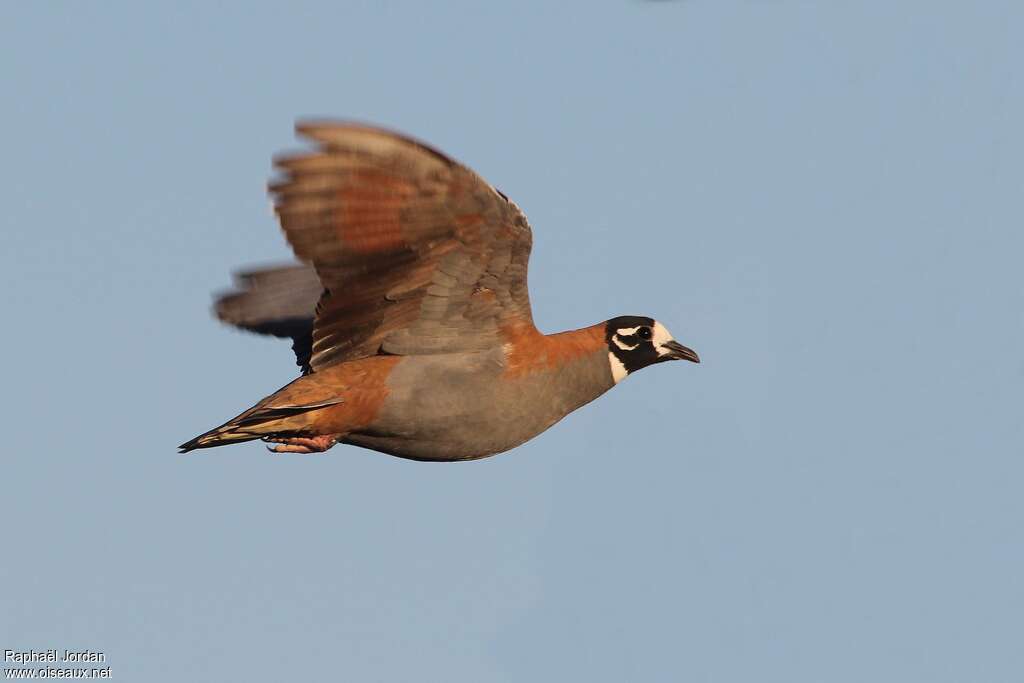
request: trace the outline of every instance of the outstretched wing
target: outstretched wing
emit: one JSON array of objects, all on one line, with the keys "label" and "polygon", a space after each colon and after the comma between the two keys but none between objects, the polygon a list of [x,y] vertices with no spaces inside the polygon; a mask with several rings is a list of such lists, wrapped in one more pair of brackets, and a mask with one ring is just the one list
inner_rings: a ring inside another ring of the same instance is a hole
[{"label": "outstretched wing", "polygon": [[313,266],[324,289],[315,312],[309,366],[314,370],[339,362],[383,353],[409,355],[484,349],[500,344],[500,328],[505,325],[533,325],[527,290],[527,269],[532,237],[527,220],[517,206],[469,169],[421,143],[384,130],[351,124],[314,123],[296,126],[299,133],[317,144],[312,152],[278,158],[275,163],[282,176],[270,188],[284,233],[298,258]]},{"label": "outstretched wing", "polygon": [[222,321],[252,332],[291,339],[297,363],[305,375],[312,370],[309,363],[312,351],[312,333],[317,303],[323,291],[323,286],[312,267],[304,264],[294,264],[239,272],[234,275],[236,289],[218,296],[214,308],[216,316]]}]

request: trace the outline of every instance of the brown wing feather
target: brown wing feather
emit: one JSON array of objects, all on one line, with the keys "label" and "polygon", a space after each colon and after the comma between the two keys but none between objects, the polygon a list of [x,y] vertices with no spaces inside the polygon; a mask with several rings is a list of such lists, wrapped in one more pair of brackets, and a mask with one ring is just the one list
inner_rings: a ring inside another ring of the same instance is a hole
[{"label": "brown wing feather", "polygon": [[311,363],[313,369],[382,352],[401,355],[438,353],[487,348],[501,343],[500,324],[532,325],[526,277],[532,237],[527,221],[519,209],[475,173],[423,144],[381,129],[347,124],[310,124],[297,126],[298,132],[318,144],[314,152],[276,159],[282,178],[270,186],[276,209],[287,238],[299,259],[312,264],[324,288],[315,317]]}]

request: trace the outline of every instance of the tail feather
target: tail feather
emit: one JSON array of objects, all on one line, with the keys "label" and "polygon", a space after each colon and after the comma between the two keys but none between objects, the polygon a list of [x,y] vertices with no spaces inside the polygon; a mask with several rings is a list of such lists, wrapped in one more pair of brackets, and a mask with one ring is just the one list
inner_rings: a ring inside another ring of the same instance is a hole
[{"label": "tail feather", "polygon": [[257,434],[241,433],[225,431],[227,424],[205,433],[179,446],[179,453],[186,453],[193,450],[204,448],[208,448],[259,439],[262,435]]},{"label": "tail feather", "polygon": [[183,453],[202,448],[208,448],[260,439],[265,436],[288,433],[286,418],[344,402],[341,397],[311,404],[255,407],[243,413],[222,425],[206,432],[178,446],[179,452]]}]

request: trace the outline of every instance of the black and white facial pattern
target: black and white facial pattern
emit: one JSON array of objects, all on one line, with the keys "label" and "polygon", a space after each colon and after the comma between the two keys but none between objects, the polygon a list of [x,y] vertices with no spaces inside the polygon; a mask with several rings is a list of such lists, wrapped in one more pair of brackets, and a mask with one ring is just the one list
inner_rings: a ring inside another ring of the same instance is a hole
[{"label": "black and white facial pattern", "polygon": [[667,329],[654,319],[638,316],[623,316],[607,321],[606,326],[606,339],[609,350],[609,360],[614,381],[618,383],[632,372],[661,361],[670,360],[671,351],[663,345],[674,340]]}]

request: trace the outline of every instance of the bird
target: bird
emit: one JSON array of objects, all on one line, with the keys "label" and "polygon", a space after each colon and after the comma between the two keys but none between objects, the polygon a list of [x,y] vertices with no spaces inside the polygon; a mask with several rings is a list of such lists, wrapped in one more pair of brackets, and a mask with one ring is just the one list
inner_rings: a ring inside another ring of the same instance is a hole
[{"label": "bird", "polygon": [[481,459],[520,446],[642,368],[678,359],[699,363],[698,353],[676,341],[663,324],[648,316],[625,315],[576,330],[544,335],[534,326],[526,281],[533,236],[525,215],[513,201],[466,166],[418,140],[371,124],[321,120],[296,123],[296,134],[309,143],[305,150],[274,157],[275,176],[268,186],[278,221],[298,263],[237,273],[234,287],[215,302],[214,313],[221,321],[251,332],[290,339],[301,375],[241,414],[179,446],[180,453],[261,439],[273,453],[322,453],[337,444],[352,445],[411,460],[448,462]]}]

